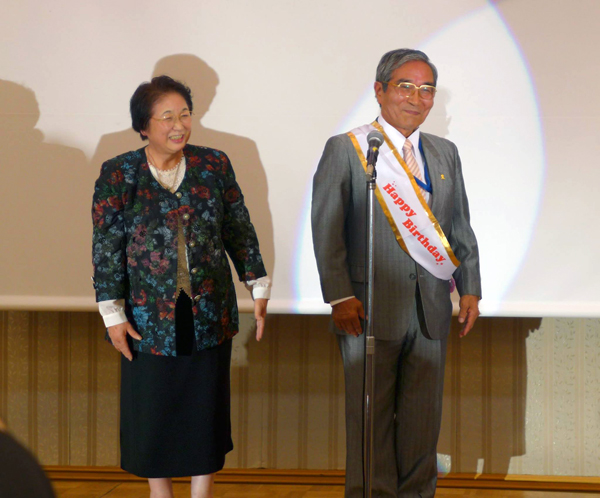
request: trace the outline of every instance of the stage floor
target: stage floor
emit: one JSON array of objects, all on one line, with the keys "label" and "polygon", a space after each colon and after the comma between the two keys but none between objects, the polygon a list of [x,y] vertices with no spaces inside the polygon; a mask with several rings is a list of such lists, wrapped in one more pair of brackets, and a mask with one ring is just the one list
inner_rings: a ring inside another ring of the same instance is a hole
[{"label": "stage floor", "polygon": [[[261,497],[278,498],[343,498],[343,487],[330,485],[321,486],[301,485],[230,484],[215,484],[215,498],[257,498]],[[146,483],[94,481],[72,481],[54,481],[53,484],[58,498],[149,498],[149,489]],[[436,494],[436,498],[460,498],[464,497],[473,498],[600,498],[600,493],[533,491],[522,491],[478,489],[442,488]],[[190,485],[186,483],[174,483],[175,498],[190,498]]]}]

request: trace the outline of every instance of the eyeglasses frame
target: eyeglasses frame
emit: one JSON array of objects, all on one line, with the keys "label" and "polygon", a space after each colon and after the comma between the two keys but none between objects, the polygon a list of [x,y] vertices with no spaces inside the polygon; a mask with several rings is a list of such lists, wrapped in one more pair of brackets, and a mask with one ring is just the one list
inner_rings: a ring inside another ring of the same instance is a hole
[{"label": "eyeglasses frame", "polygon": [[[433,100],[438,89],[434,86],[425,84],[418,86],[413,83],[404,81],[397,84],[390,81],[386,82],[381,82],[379,83],[390,85],[398,89],[400,89],[402,85],[409,85],[413,88],[410,94],[404,97],[410,97],[414,95],[418,90],[420,98],[424,100]],[[421,88],[426,88],[433,89],[433,93],[430,98],[424,98],[421,92]]]}]

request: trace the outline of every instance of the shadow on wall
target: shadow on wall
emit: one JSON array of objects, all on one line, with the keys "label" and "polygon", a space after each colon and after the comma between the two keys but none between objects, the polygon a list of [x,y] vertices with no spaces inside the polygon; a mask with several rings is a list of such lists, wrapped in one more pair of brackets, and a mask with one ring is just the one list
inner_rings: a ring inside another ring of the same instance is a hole
[{"label": "shadow on wall", "polygon": [[[192,90],[195,119],[190,143],[215,148],[226,152],[231,161],[260,241],[261,251],[268,274],[272,277],[275,257],[272,219],[268,203],[268,185],[264,167],[261,162],[256,143],[248,138],[204,127],[201,122],[203,117],[207,113],[214,98],[219,81],[217,73],[201,59],[192,54],[180,54],[164,57],[156,63],[152,76],[167,75],[184,82]],[[98,173],[102,162],[122,153],[142,147],[146,145],[131,128],[102,136],[91,163]]]},{"label": "shadow on wall", "polygon": [[[88,276],[91,270],[90,251],[81,250],[81,244],[91,241],[90,211],[93,177],[84,154],[80,149],[45,142],[43,133],[35,127],[41,115],[34,90],[10,81],[0,80],[0,140],[2,180],[0,184],[0,200],[2,208],[1,224],[4,235],[0,256],[2,268],[0,282],[0,295],[59,295],[78,296],[92,294]],[[67,268],[74,277],[65,278]]]},{"label": "shadow on wall", "polygon": [[525,455],[527,380],[527,364],[526,343],[528,335],[541,327],[541,318],[483,318],[479,319],[474,328],[466,338],[460,340],[458,335],[460,328],[456,318],[453,319],[449,342],[444,393],[444,411],[438,453],[451,455],[451,466],[440,470],[455,472],[507,474],[512,457]]}]

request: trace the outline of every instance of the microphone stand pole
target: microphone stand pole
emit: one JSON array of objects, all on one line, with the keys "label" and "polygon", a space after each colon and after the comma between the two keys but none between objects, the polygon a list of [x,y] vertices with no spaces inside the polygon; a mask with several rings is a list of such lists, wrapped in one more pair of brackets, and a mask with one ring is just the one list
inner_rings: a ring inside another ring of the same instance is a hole
[{"label": "microphone stand pole", "polygon": [[378,149],[370,150],[367,172],[366,184],[367,190],[367,215],[366,222],[367,226],[366,281],[365,297],[366,307],[365,329],[364,333],[365,347],[364,351],[365,357],[365,366],[363,412],[363,498],[372,498],[373,458],[373,409],[374,387],[374,367],[375,339],[373,331],[373,294],[374,272],[374,196],[376,185],[376,175],[375,163],[377,159]]}]

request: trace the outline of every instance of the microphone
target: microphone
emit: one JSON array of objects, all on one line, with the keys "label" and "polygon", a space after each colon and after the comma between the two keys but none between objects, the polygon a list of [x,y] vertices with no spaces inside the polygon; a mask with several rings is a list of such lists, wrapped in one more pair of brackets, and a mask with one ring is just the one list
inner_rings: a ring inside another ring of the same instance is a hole
[{"label": "microphone", "polygon": [[379,147],[383,144],[384,140],[383,134],[376,130],[373,130],[368,134],[367,139],[368,143],[367,166],[367,175],[373,178],[375,171],[375,164],[376,164],[379,152]]}]

